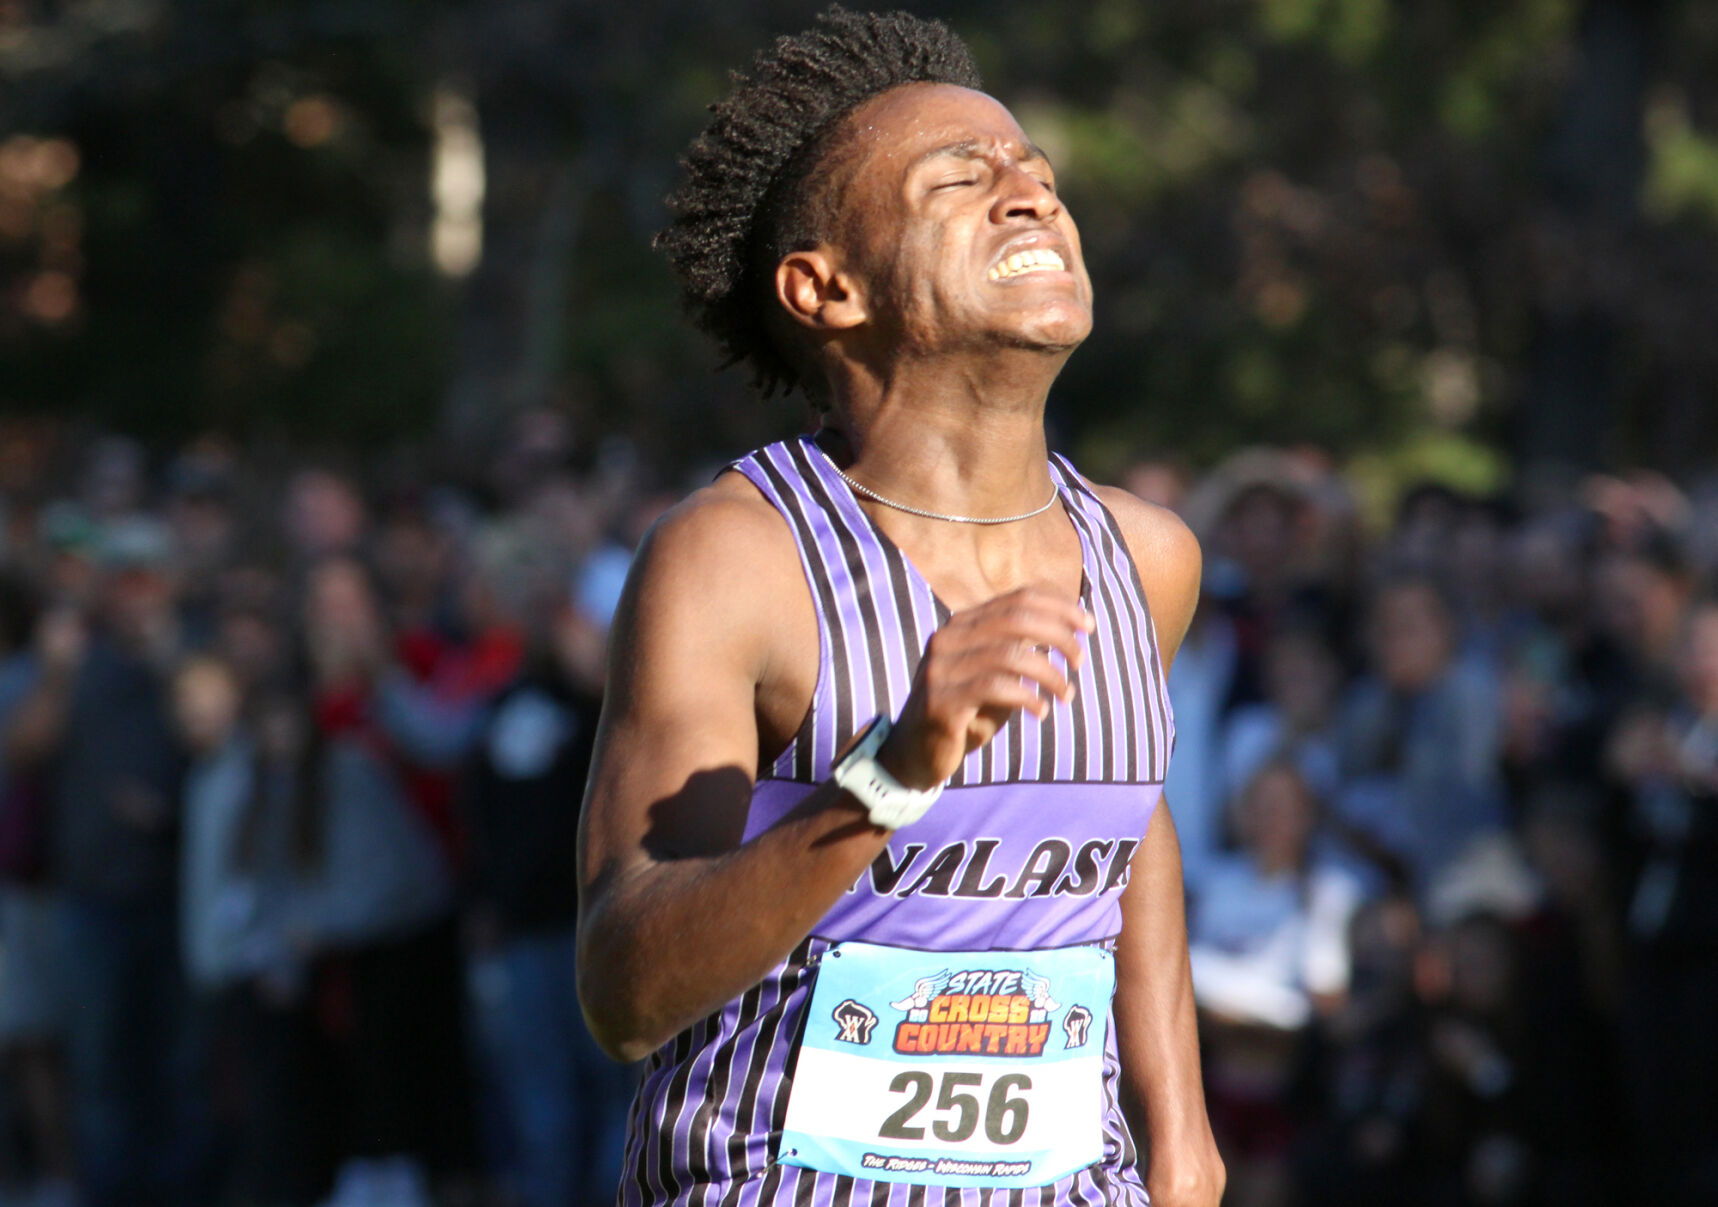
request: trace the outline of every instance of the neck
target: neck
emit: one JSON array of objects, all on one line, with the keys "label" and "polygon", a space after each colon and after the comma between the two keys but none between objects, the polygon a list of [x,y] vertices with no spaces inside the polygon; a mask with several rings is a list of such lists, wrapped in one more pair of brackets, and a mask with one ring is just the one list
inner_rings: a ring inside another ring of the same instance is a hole
[{"label": "neck", "polygon": [[1051,492],[1044,427],[1045,399],[1060,358],[1045,371],[1043,354],[1036,353],[1036,373],[998,372],[1008,361],[1028,354],[996,355],[980,370],[951,361],[897,363],[887,378],[854,372],[838,382],[824,442],[838,463],[855,478],[894,501],[942,514],[996,516],[1020,514],[1040,505]]}]

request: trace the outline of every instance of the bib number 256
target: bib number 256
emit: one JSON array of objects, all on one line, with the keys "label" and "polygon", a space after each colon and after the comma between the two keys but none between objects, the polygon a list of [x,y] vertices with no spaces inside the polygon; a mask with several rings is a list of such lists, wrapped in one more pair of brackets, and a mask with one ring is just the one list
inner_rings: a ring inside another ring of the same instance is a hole
[{"label": "bib number 256", "polygon": [[[1031,1089],[1031,1078],[1023,1074],[1005,1074],[996,1078],[988,1090],[981,1116],[979,1096],[984,1091],[982,1074],[952,1071],[943,1073],[935,1109],[940,1112],[953,1112],[952,1118],[932,1118],[929,1128],[938,1139],[948,1142],[963,1142],[973,1137],[982,1119],[985,1137],[993,1144],[1006,1145],[1016,1143],[1026,1131],[1030,1104],[1017,1092]],[[880,1138],[918,1140],[925,1138],[926,1128],[912,1122],[931,1100],[936,1084],[931,1073],[912,1069],[899,1074],[890,1082],[890,1092],[909,1095],[907,1101],[884,1121],[878,1133]]]}]

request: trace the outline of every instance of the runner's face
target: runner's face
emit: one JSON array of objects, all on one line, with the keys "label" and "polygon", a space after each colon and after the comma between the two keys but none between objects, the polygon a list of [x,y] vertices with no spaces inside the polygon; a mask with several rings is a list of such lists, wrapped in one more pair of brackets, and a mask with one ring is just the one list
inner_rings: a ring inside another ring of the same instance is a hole
[{"label": "runner's face", "polygon": [[894,89],[861,106],[849,120],[853,140],[842,150],[829,187],[840,189],[839,244],[866,293],[872,319],[884,331],[911,346],[931,350],[1014,347],[1066,352],[1082,341],[1091,329],[1091,288],[1074,223],[1056,193],[1051,167],[1004,106],[983,93],[946,85],[917,84]]}]

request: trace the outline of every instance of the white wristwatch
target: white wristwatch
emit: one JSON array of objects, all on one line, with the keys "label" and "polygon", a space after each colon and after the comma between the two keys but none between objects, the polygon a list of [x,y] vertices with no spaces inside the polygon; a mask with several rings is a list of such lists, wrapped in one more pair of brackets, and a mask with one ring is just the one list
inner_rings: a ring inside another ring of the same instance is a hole
[{"label": "white wristwatch", "polygon": [[886,829],[898,829],[921,818],[942,793],[943,784],[921,791],[905,787],[877,762],[875,756],[890,732],[892,724],[887,715],[879,715],[862,732],[858,740],[833,766],[831,778],[834,783],[854,797],[867,808],[869,822]]}]

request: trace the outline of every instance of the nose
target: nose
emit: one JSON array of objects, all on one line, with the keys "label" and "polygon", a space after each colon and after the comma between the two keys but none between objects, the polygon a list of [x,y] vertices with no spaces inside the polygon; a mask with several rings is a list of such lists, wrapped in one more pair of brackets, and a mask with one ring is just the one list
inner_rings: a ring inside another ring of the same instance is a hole
[{"label": "nose", "polygon": [[1040,221],[1046,221],[1056,215],[1061,207],[1060,199],[1050,186],[1018,165],[1010,164],[1001,169],[991,215],[992,222],[1002,223],[1022,218]]}]

